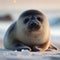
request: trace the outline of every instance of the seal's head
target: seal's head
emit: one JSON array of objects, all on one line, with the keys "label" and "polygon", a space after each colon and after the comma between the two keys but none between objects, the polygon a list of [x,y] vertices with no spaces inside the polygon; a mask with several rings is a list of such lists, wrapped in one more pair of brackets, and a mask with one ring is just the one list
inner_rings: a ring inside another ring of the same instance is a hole
[{"label": "seal's head", "polygon": [[[49,25],[48,25],[48,21],[45,15],[41,12],[37,10],[28,10],[24,12],[20,16],[17,22],[17,32],[18,32],[18,34],[20,33],[21,35],[20,35],[21,37],[23,36],[26,37],[26,36],[30,36],[30,38],[34,38],[40,36],[40,35],[44,35],[46,33],[47,35],[48,29],[50,29],[48,28]],[[42,33],[44,33],[42,34]],[[18,35],[19,36],[19,35]],[[27,38],[28,38],[28,37]]]},{"label": "seal's head", "polygon": [[[47,20],[44,14],[41,12],[37,10],[28,10],[22,13],[21,16],[19,17],[19,21],[18,22],[19,22],[19,25],[21,23],[22,27],[24,27],[24,29],[26,31],[32,33],[32,32],[36,32],[42,30],[42,29],[44,27],[43,24],[46,25],[47,22],[46,22]],[[44,23],[45,23],[45,24]],[[20,27],[21,27],[21,26]],[[42,27],[43,26],[43,27]]]}]

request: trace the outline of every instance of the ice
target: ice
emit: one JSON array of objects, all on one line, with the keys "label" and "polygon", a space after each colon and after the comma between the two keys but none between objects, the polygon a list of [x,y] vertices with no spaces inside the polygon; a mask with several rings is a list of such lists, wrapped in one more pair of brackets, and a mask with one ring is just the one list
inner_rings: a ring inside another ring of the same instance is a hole
[{"label": "ice", "polygon": [[23,50],[19,51],[15,50],[16,51],[5,50],[1,51],[2,49],[0,51],[0,60],[41,60],[39,59],[44,60],[60,60],[60,51],[52,51],[40,52],[31,52],[27,50]]},{"label": "ice", "polygon": [[30,55],[31,54],[29,50],[26,50],[22,49],[21,52],[22,55]]}]

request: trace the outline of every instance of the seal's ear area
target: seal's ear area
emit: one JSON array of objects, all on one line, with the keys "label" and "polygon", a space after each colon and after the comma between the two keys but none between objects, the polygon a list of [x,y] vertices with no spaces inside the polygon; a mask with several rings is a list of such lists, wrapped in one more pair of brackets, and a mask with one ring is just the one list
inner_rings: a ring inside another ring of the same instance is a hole
[{"label": "seal's ear area", "polygon": [[49,49],[52,49],[57,50],[57,48],[51,44],[50,43]]}]

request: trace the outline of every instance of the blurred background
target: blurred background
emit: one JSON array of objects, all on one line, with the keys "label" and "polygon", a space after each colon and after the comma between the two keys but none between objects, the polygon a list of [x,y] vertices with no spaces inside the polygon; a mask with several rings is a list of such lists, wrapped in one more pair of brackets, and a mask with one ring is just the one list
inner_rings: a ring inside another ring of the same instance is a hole
[{"label": "blurred background", "polygon": [[[0,0],[0,41],[1,39],[0,43],[3,42],[4,34],[5,36],[6,31],[11,24],[18,19],[19,15],[25,10],[30,9],[36,9],[41,11],[44,12],[44,13],[47,17],[50,25],[50,29],[51,39],[52,41],[56,41],[57,45],[59,43],[60,43],[59,40],[60,42],[60,0]],[[58,42],[58,43],[57,43],[57,42]]]}]

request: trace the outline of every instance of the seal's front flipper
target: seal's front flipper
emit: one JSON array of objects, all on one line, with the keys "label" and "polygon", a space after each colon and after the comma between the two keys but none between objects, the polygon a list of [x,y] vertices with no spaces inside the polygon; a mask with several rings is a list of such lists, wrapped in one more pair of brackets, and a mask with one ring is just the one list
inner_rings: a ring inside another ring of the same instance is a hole
[{"label": "seal's front flipper", "polygon": [[57,50],[57,48],[51,44],[50,43],[49,49],[52,49]]},{"label": "seal's front flipper", "polygon": [[27,46],[19,46],[21,47],[16,47],[17,52],[18,51],[21,51],[22,49],[31,51],[31,48]]}]

